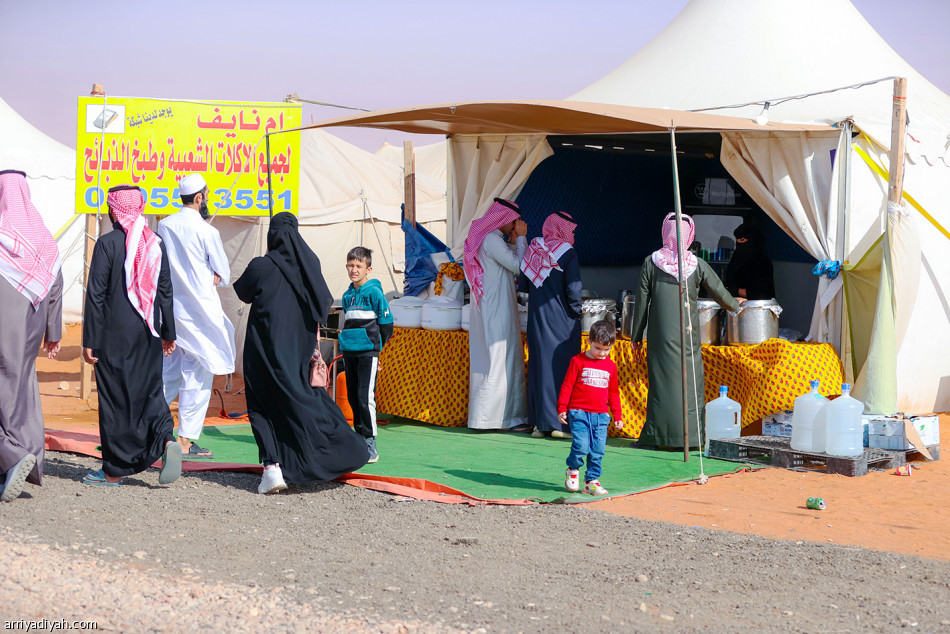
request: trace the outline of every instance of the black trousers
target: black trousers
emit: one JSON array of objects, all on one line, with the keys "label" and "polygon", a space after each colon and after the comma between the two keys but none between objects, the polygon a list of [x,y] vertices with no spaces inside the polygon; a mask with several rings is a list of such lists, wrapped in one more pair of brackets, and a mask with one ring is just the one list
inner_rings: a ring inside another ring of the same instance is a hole
[{"label": "black trousers", "polygon": [[375,386],[378,363],[378,356],[344,356],[344,362],[348,402],[353,412],[354,418],[354,429],[357,433],[365,438],[373,438],[377,435],[376,414]]}]

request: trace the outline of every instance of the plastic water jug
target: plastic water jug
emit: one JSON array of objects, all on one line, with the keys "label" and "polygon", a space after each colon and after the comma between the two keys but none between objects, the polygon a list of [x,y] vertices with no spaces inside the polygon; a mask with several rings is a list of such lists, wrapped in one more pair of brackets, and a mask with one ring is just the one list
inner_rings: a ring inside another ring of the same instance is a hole
[{"label": "plastic water jug", "polygon": [[850,396],[851,384],[842,384],[842,395],[826,405],[826,441],[825,452],[831,455],[846,456],[856,456],[864,454],[862,418],[864,404]]},{"label": "plastic water jug", "polygon": [[741,429],[741,405],[727,396],[728,386],[720,386],[718,398],[706,404],[705,409],[705,456],[709,455],[710,439],[729,438],[739,438]]},{"label": "plastic water jug", "polygon": [[820,448],[815,448],[814,427],[815,419],[820,410],[828,404],[829,400],[819,393],[819,381],[814,379],[811,383],[811,390],[797,397],[794,402],[792,425],[791,448],[798,451],[819,452],[824,451],[824,430],[821,437]]},{"label": "plastic water jug", "polygon": [[826,399],[825,403],[815,416],[813,424],[812,437],[812,452],[820,453],[825,451],[826,443],[826,424],[829,401]]}]

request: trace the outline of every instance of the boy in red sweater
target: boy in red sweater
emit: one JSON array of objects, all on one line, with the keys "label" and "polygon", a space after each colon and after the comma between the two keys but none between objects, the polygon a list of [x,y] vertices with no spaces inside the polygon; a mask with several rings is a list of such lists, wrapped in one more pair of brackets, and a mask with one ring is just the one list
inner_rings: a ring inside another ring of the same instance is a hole
[{"label": "boy in red sweater", "polygon": [[608,357],[616,337],[615,327],[605,319],[592,324],[589,334],[590,349],[572,358],[560,391],[558,402],[559,418],[562,424],[569,424],[573,440],[567,463],[565,486],[570,491],[579,491],[579,468],[587,457],[584,493],[592,495],[604,495],[609,492],[600,485],[599,478],[602,472],[601,462],[605,452],[606,440],[611,411],[617,428],[622,428],[621,412],[616,364]]}]

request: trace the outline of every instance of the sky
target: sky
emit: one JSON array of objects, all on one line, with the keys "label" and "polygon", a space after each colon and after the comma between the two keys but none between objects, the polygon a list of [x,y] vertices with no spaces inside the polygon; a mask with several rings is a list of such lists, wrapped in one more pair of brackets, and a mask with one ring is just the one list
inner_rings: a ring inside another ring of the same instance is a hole
[{"label": "sky", "polygon": [[[609,73],[657,35],[686,6],[688,0],[482,0],[336,1],[302,0],[262,1],[142,0],[0,0],[0,97],[36,127],[71,148],[76,146],[77,97],[88,95],[93,83],[102,83],[109,95],[245,101],[279,101],[292,92],[306,99],[370,109],[388,108],[451,101],[506,99],[563,99]],[[950,93],[950,0],[853,0],[854,5],[877,31],[910,65],[946,93]],[[421,144],[439,139],[387,131],[336,128],[333,133],[371,152],[385,140],[399,146],[405,138]],[[347,110],[304,105],[304,122],[323,120],[353,113]]]}]

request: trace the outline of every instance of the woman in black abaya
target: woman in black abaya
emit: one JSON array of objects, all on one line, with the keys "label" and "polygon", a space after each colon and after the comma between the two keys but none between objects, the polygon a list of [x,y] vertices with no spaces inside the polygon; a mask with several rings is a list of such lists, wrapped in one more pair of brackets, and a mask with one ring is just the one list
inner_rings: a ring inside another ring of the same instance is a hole
[{"label": "woman in black abaya", "polygon": [[238,298],[251,305],[244,348],[243,365],[249,418],[265,469],[258,491],[263,494],[286,489],[285,481],[296,484],[330,480],[366,465],[369,455],[365,441],[348,426],[342,413],[325,390],[311,388],[309,381],[309,366],[316,342],[319,324],[325,322],[332,299],[322,274],[319,260],[299,234],[297,217],[285,212],[272,217],[267,239],[269,254],[252,260],[243,274],[233,285]]},{"label": "woman in black abaya", "polygon": [[725,271],[723,282],[732,296],[749,300],[767,300],[775,297],[772,263],[766,252],[763,231],[757,226],[746,222],[735,228],[736,249]]}]

